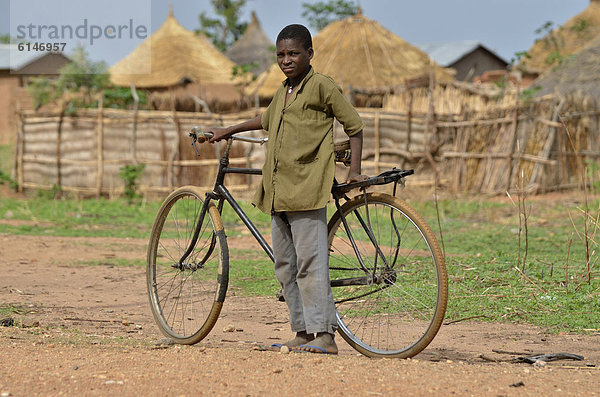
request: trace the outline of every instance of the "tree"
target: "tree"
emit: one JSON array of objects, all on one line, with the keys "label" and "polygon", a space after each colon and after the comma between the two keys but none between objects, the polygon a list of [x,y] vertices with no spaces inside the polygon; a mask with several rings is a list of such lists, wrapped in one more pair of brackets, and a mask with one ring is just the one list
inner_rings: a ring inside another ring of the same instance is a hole
[{"label": "tree", "polygon": [[0,35],[0,43],[7,44],[9,44],[11,41],[10,35],[8,34],[2,34],[4,35]]},{"label": "tree", "polygon": [[314,4],[308,3],[303,3],[302,6],[304,9],[302,16],[307,19],[310,26],[318,30],[320,30],[332,22],[343,18],[357,14],[358,8],[352,1],[342,0],[329,0],[328,2],[320,1]]},{"label": "tree", "polygon": [[240,22],[240,16],[242,9],[246,4],[246,0],[210,0],[218,17],[214,18],[209,17],[205,12],[202,12],[199,17],[201,28],[195,31],[197,33],[202,32],[211,40],[214,45],[222,51],[224,51],[236,41],[244,32],[248,24],[247,22]]},{"label": "tree", "polygon": [[[108,67],[106,63],[102,61],[98,62],[92,61],[82,45],[78,45],[70,58],[71,62],[60,69],[59,79],[52,80],[42,77],[31,77],[27,89],[34,101],[34,106],[38,108],[61,97],[66,100],[67,111],[71,111],[78,107],[98,107],[98,95],[101,91],[104,96],[104,107],[124,108],[133,103],[132,93],[129,88],[116,87],[112,86],[109,80]],[[144,104],[148,101],[144,93],[140,97],[140,103]]]}]

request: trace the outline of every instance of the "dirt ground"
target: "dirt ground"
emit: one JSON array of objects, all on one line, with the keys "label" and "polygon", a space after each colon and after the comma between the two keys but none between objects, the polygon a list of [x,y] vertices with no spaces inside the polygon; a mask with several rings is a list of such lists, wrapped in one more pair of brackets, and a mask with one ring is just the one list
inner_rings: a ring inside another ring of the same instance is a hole
[{"label": "dirt ground", "polygon": [[[290,338],[285,304],[273,298],[251,298],[239,296],[230,288],[221,317],[212,332],[205,340],[194,346],[160,345],[161,335],[152,317],[147,299],[144,268],[137,266],[116,266],[115,258],[144,259],[146,240],[99,238],[72,238],[0,235],[0,307],[15,309],[1,318],[13,317],[15,326],[0,326],[0,396],[117,395],[157,395],[182,396],[205,395],[362,395],[488,395],[493,396],[550,395],[589,396],[600,395],[600,334],[590,335],[569,334],[551,335],[538,328],[524,325],[483,323],[464,321],[443,326],[438,335],[426,350],[411,360],[370,359],[360,355],[339,338],[340,353],[337,357],[294,352],[290,354],[255,350],[256,343],[267,344],[284,341]],[[561,352],[583,355],[584,361],[553,361],[542,367],[510,361],[513,357]],[[228,240],[231,247],[250,245],[247,236]],[[231,325],[237,329],[233,332],[223,332]],[[84,264],[96,260],[98,265]]]}]

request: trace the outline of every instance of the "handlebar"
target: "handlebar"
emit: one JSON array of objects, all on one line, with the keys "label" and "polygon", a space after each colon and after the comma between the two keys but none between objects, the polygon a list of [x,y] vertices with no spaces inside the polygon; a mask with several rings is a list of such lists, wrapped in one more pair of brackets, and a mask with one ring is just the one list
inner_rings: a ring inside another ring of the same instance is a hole
[{"label": "handlebar", "polygon": [[[197,155],[200,156],[200,154],[196,146],[196,143],[203,143],[207,141],[213,137],[214,133],[201,130],[199,126],[195,126],[190,131],[189,135],[192,140],[192,145]],[[243,136],[232,136],[227,139],[231,141],[237,140],[245,142],[263,144],[268,141],[268,138],[259,138]]]},{"label": "handlebar", "polygon": [[[196,126],[191,129],[189,136],[193,138],[193,140],[195,136],[199,143],[203,143],[207,141],[215,135],[211,132],[202,131],[199,127]],[[233,140],[237,140],[246,142],[263,144],[268,141],[268,138],[259,138],[244,136],[240,136],[236,135],[231,137],[227,139]]]}]

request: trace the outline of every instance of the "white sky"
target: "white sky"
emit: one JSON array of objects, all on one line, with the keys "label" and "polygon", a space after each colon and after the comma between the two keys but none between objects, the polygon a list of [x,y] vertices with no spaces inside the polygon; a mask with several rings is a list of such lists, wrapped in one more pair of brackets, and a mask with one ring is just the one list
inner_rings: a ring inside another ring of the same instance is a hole
[{"label": "white sky", "polygon": [[[562,24],[588,7],[589,0],[405,0],[359,0],[365,16],[374,20],[412,44],[443,41],[477,40],[510,62],[515,52],[527,50],[539,35],[533,32],[547,21]],[[308,24],[301,16],[303,2],[315,0],[248,0],[243,15],[249,20],[250,11],[255,10],[268,36],[274,41],[281,28],[291,23]],[[155,31],[164,21],[168,13],[169,3],[173,3],[175,16],[184,27],[191,30],[199,27],[198,15],[203,11],[212,12],[210,0],[139,0],[151,5],[151,30]],[[91,52],[92,58],[113,64],[129,53],[134,48],[126,48],[133,44],[126,41],[105,49],[94,48]],[[0,0],[0,34],[10,33],[10,23],[9,0]],[[61,7],[62,0],[44,0],[46,4],[56,4],[56,13],[76,21],[82,18],[77,15],[71,15],[68,7]],[[128,1],[122,0],[121,7],[105,11],[121,17],[129,13],[132,18],[144,11],[127,9]],[[103,2],[95,0],[80,0],[96,7]],[[32,17],[40,11],[31,9]]]}]

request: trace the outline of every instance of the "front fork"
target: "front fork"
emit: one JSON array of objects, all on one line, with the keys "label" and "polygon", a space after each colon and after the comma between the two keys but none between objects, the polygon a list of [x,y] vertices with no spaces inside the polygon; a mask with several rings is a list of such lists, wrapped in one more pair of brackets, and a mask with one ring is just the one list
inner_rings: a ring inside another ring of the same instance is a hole
[{"label": "front fork", "polygon": [[[173,267],[182,270],[186,269],[195,270],[202,267],[206,260],[209,258],[213,251],[216,244],[216,236],[214,232],[212,235],[211,242],[206,253],[205,254],[198,264],[188,265],[184,264],[186,260],[192,252],[197,242],[210,204],[213,197],[211,197],[212,193],[206,193],[205,199],[198,218],[194,234],[186,250],[177,263]],[[223,206],[223,201],[222,199],[219,201],[218,208],[220,214]]]}]

